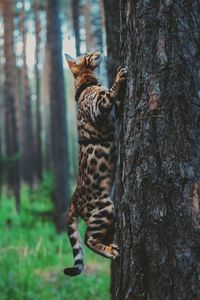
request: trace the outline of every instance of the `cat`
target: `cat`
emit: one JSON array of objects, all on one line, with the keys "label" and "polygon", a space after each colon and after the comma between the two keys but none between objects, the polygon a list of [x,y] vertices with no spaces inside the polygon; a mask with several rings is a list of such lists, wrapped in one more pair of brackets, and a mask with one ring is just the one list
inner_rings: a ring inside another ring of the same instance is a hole
[{"label": "cat", "polygon": [[67,229],[74,256],[74,266],[71,268],[65,268],[64,273],[67,275],[74,276],[79,274],[84,270],[83,252],[78,235],[78,220],[79,216],[84,220],[87,226],[85,237],[85,244],[95,252],[108,258],[115,259],[119,254],[118,246],[114,244],[114,207],[110,195],[115,164],[116,160],[114,154],[114,124],[113,117],[111,113],[113,106],[118,102],[118,96],[123,85],[126,80],[126,70],[123,68],[119,68],[115,81],[111,89],[107,89],[100,84],[95,75],[95,69],[101,64],[102,54],[98,51],[94,51],[90,53],[86,53],[75,60],[68,55],[65,55],[70,69],[74,77],[76,94],[75,96],[78,106],[77,120],[80,149],[79,156],[79,168],[77,180],[77,186],[72,199],[70,207],[67,213]]}]

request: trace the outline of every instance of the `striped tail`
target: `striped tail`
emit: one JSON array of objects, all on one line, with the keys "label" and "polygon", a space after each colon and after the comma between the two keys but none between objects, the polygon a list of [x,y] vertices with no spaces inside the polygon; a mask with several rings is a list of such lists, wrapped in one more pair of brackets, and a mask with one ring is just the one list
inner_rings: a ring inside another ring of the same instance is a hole
[{"label": "striped tail", "polygon": [[76,213],[75,214],[75,209],[73,203],[69,209],[67,216],[67,229],[70,242],[72,247],[74,259],[74,267],[64,269],[64,274],[71,276],[75,276],[80,274],[83,270],[84,269],[83,256],[83,251],[79,240],[78,233],[78,217]]}]

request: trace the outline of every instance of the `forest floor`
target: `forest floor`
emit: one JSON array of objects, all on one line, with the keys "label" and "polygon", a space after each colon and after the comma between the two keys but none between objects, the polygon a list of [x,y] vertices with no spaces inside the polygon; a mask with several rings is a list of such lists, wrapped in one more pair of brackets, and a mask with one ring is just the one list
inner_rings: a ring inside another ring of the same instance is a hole
[{"label": "forest floor", "polygon": [[[54,226],[48,214],[45,213],[46,218],[41,212],[52,211],[52,206],[45,191],[45,183],[36,191],[32,193],[24,186],[22,190],[22,194],[21,213],[17,214],[15,208],[13,199],[8,199],[4,192],[1,199],[0,208],[0,300],[87,300],[109,300],[109,281],[110,275],[109,261],[93,253],[88,249],[84,248],[85,256],[86,270],[82,275],[75,277],[68,277],[63,274],[64,267],[73,265],[72,251],[66,234],[56,234]],[[84,230],[84,224],[80,223],[80,229],[83,238]]]}]

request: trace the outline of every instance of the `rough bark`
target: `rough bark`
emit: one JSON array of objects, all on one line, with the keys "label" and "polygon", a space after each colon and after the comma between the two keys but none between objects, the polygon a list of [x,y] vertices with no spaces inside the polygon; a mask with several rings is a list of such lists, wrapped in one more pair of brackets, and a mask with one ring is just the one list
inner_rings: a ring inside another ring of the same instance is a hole
[{"label": "rough bark", "polygon": [[108,72],[108,78],[109,86],[111,86],[113,82],[116,75],[116,69],[119,65],[120,59],[120,31],[119,27],[120,13],[120,0],[105,0],[103,1],[104,7],[105,20],[106,32],[107,52],[108,58],[107,62]]},{"label": "rough bark", "polygon": [[67,171],[68,169],[68,163],[67,138],[66,115],[65,90],[64,86],[63,61],[62,53],[61,32],[59,14],[59,0],[46,0],[47,8],[47,46],[49,51],[50,73],[49,71],[50,97],[51,128],[52,156],[54,173],[55,175],[56,183],[54,199],[55,203],[55,221],[58,232],[59,231],[63,230],[65,226],[64,214],[68,203],[69,192]]},{"label": "rough bark", "polygon": [[13,36],[14,24],[13,5],[13,1],[1,1],[4,26],[4,56],[5,60],[4,67],[4,74],[5,78],[4,85],[5,115],[5,127],[6,131],[5,135],[6,139],[6,152],[7,158],[9,162],[7,167],[8,183],[10,191],[13,191],[15,196],[17,210],[19,211],[20,207],[20,184],[19,161],[19,151],[18,134],[16,116],[16,99],[15,94],[16,70],[14,48],[14,40]]},{"label": "rough bark", "polygon": [[41,29],[39,17],[38,7],[38,3],[36,2],[33,6],[34,11],[35,29],[35,40],[36,44],[35,51],[35,73],[36,89],[35,87],[36,93],[36,126],[35,137],[36,135],[35,142],[35,154],[36,168],[35,166],[36,171],[36,175],[39,180],[43,179],[42,178],[42,141],[41,136],[42,132],[41,113],[41,102],[40,93],[41,89],[40,80],[39,63],[40,47],[40,33]]},{"label": "rough bark", "polygon": [[112,300],[135,299],[165,300],[172,299],[181,300],[200,299],[200,250],[200,131],[200,107],[199,90],[200,86],[199,73],[199,42],[200,8],[199,1],[140,1],[122,0],[121,5],[121,46],[123,58],[123,64],[128,68],[128,83],[126,97],[124,103],[124,113],[121,128],[120,151],[120,200],[117,205],[117,239],[119,243],[121,255],[115,263],[115,271],[113,275],[113,285]]},{"label": "rough bark", "polygon": [[21,29],[23,45],[23,51],[22,56],[23,60],[22,73],[23,95],[23,107],[22,111],[23,113],[22,117],[23,121],[23,132],[22,136],[23,140],[22,151],[22,161],[23,175],[24,179],[31,187],[33,186],[35,169],[35,158],[34,151],[33,134],[32,113],[31,98],[31,94],[29,81],[28,74],[27,64],[26,59],[27,61],[26,48],[26,27],[25,4],[24,0],[22,1],[21,22]]}]

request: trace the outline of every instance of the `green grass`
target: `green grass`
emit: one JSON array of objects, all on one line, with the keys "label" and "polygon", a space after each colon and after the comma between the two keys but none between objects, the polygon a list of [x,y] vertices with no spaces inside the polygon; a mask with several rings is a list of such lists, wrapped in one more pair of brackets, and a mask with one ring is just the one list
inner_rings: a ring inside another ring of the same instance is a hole
[{"label": "green grass", "polygon": [[[28,189],[23,186],[22,193],[22,200],[21,211],[19,215],[16,212],[13,199],[9,199],[3,193],[0,206],[0,300],[91,300],[109,300],[109,261],[99,256],[88,249],[84,247],[85,255],[86,270],[82,275],[75,277],[68,277],[63,274],[64,267],[73,265],[72,252],[66,234],[56,234],[54,226],[51,220],[44,219],[31,212],[35,211],[40,212],[53,209],[48,197],[48,193],[44,194],[49,187],[44,188],[44,184],[31,194]],[[84,231],[84,224],[81,222],[80,227],[82,234]]]}]

